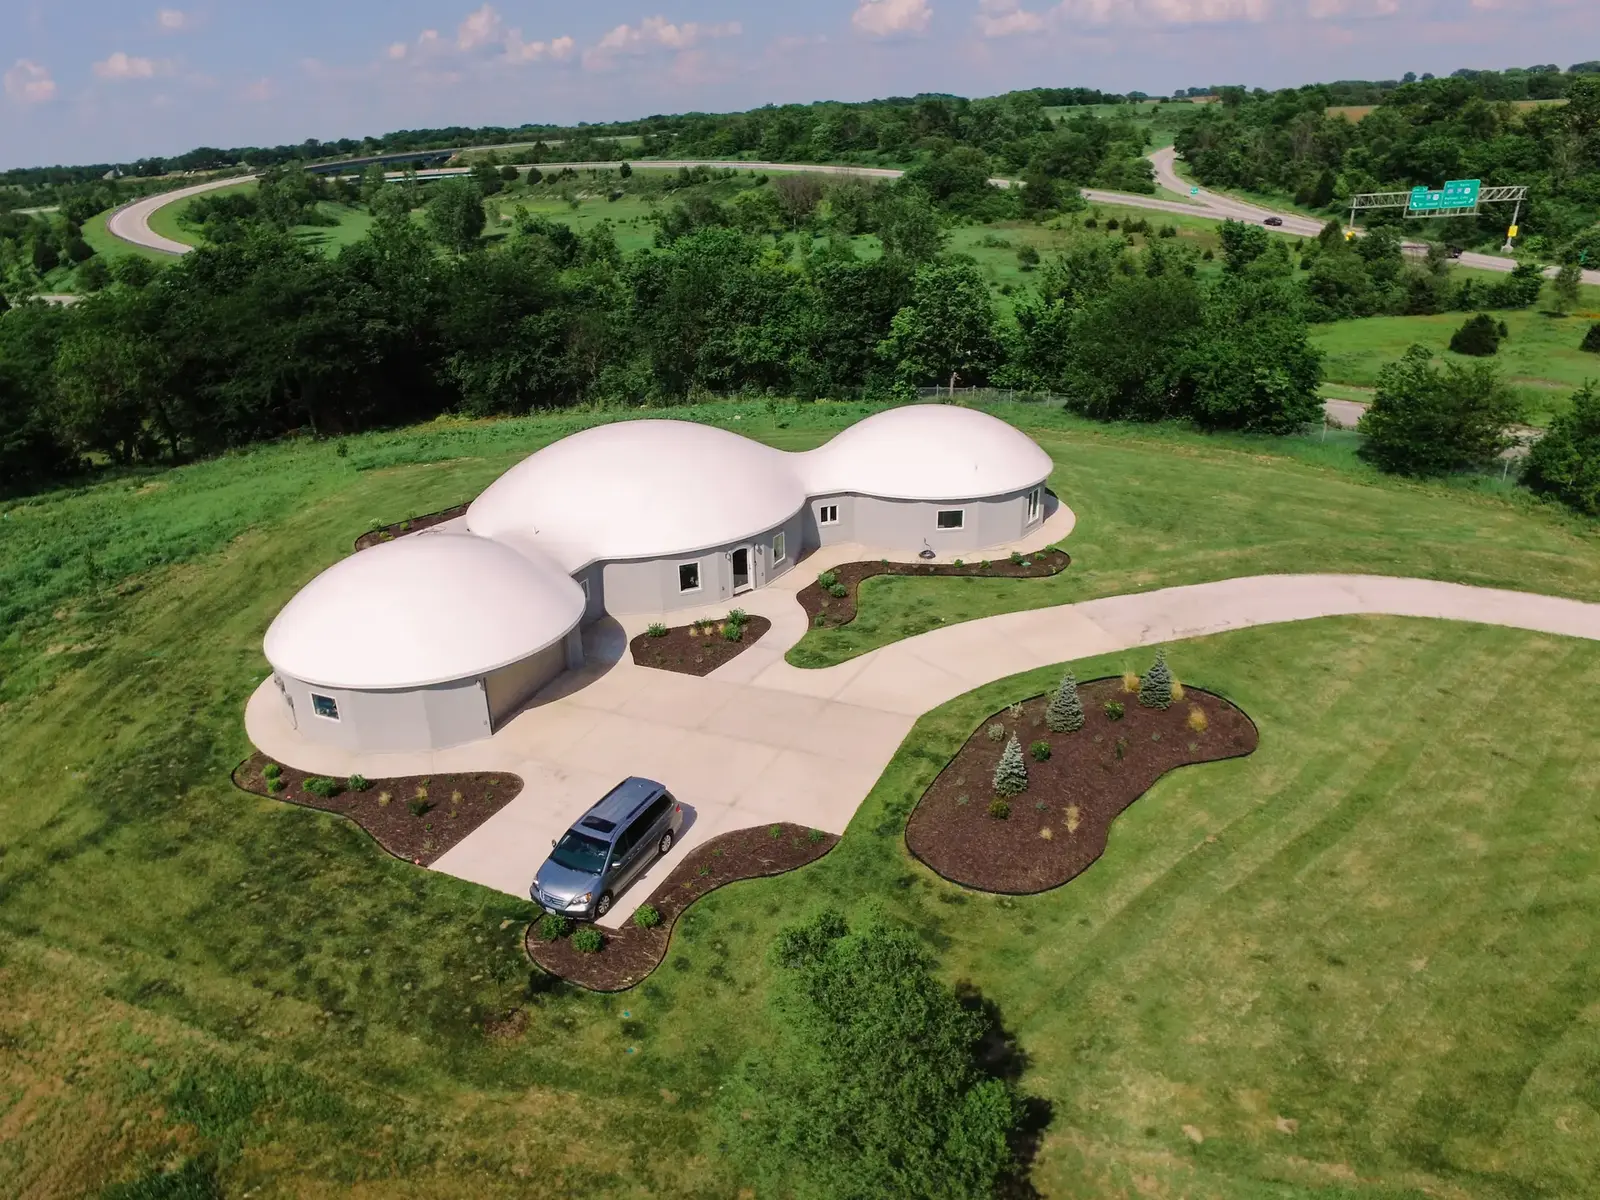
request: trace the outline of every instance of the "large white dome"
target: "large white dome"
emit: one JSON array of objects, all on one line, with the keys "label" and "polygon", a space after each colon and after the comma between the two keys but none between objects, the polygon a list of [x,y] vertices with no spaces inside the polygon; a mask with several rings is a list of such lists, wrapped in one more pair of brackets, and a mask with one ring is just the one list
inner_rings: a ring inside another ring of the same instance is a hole
[{"label": "large white dome", "polygon": [[278,615],[265,636],[265,654],[275,670],[307,683],[335,688],[378,689],[417,687],[478,676],[520,660],[561,640],[582,618],[586,601],[582,588],[553,562],[466,534],[423,532],[363,550],[325,570],[300,591]]},{"label": "large white dome", "polygon": [[544,550],[570,571],[592,562],[681,555],[738,541],[783,523],[803,506],[808,496],[794,470],[794,457],[716,427],[676,420],[636,420],[603,425],[569,436],[540,450],[502,476],[472,503],[465,518],[472,533]]},{"label": "large white dome", "polygon": [[981,411],[943,404],[918,404],[891,409],[872,415],[841,432],[821,447],[794,457],[809,496],[849,493],[896,499],[935,501],[967,500],[1023,491],[1045,481],[1052,469],[1052,460],[1036,443],[1014,426]]}]

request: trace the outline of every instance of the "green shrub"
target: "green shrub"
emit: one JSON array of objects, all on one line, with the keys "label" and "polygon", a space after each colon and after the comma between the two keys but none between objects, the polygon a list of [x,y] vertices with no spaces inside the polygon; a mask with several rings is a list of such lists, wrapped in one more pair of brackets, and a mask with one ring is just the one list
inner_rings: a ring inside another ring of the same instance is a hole
[{"label": "green shrub", "polygon": [[825,587],[829,594],[835,598],[844,598],[848,593],[848,587],[842,583],[836,581]]},{"label": "green shrub", "polygon": [[1039,740],[1032,743],[1029,749],[1030,754],[1035,761],[1043,762],[1051,757],[1051,746],[1047,740]]},{"label": "green shrub", "polygon": [[659,910],[648,904],[644,904],[637,909],[633,917],[634,922],[640,929],[651,929],[660,925],[663,919]]},{"label": "green shrub", "polygon": [[1045,712],[1045,723],[1051,731],[1059,733],[1075,732],[1084,726],[1085,717],[1074,674],[1069,668],[1064,674],[1060,684],[1050,700]]},{"label": "green shrub", "polygon": [[1584,351],[1600,354],[1600,322],[1596,322],[1590,326],[1580,348]]},{"label": "green shrub", "polygon": [[367,791],[370,785],[368,780],[362,774],[353,774],[346,779],[346,785],[347,789],[353,792],[362,792]]},{"label": "green shrub", "polygon": [[1365,439],[1357,453],[1386,472],[1420,476],[1436,476],[1471,467],[1489,467],[1512,442],[1505,430],[1521,416],[1521,405],[1491,364],[1447,362],[1441,370],[1434,367],[1429,349],[1415,345],[1397,362],[1380,369],[1375,397],[1357,427]]},{"label": "green shrub", "polygon": [[647,628],[646,632],[648,637],[653,639],[665,637],[669,633],[669,629],[664,623],[658,622],[653,622]]},{"label": "green shrub", "polygon": [[750,618],[746,610],[735,608],[730,611],[726,619],[725,624],[735,625],[741,628],[749,623]]},{"label": "green shrub", "polygon": [[281,766],[275,762],[269,762],[263,767],[262,772],[264,778],[268,780],[273,780],[277,779],[281,776],[282,770]]},{"label": "green shrub", "polygon": [[814,845],[822,840],[825,835],[821,830],[814,828],[809,828],[806,835],[808,842]]},{"label": "green shrub", "polygon": [[1003,740],[1005,736],[1005,728],[1002,722],[994,722],[987,727],[986,731],[986,737],[991,741],[998,742]]},{"label": "green shrub", "polygon": [[836,572],[832,570],[828,570],[820,573],[817,578],[817,582],[820,587],[825,590],[830,590],[838,581]]},{"label": "green shrub", "polygon": [[573,947],[581,953],[588,954],[598,953],[603,947],[605,943],[605,937],[598,928],[592,925],[585,925],[573,933],[571,940]]},{"label": "green shrub", "polygon": [[722,627],[722,635],[725,640],[731,643],[741,642],[744,628],[743,625],[728,623]]},{"label": "green shrub", "polygon": [[408,801],[407,806],[412,815],[419,818],[423,816],[431,809],[432,805],[428,798],[424,795],[415,797]]},{"label": "green shrub", "polygon": [[1027,769],[1019,739],[1014,734],[1008,741],[996,765],[993,776],[993,790],[997,796],[1008,798],[1015,796],[1026,790],[1028,785]]},{"label": "green shrub", "polygon": [[1555,497],[1576,511],[1591,516],[1600,516],[1600,387],[1591,382],[1574,394],[1568,411],[1554,418],[1544,436],[1532,444],[1523,469],[1522,482],[1534,491]]},{"label": "green shrub", "polygon": [[320,777],[309,777],[304,782],[302,786],[307,793],[324,799],[328,799],[338,794],[343,790],[340,784],[332,778]]},{"label": "green shrub", "polygon": [[1017,551],[1013,551],[1010,556],[1009,562],[1013,565],[1022,565],[1024,561],[1023,555]]},{"label": "green shrub", "polygon": [[267,779],[266,783],[267,789],[270,794],[276,794],[285,790],[286,783],[280,776]]},{"label": "green shrub", "polygon": [[1011,805],[1004,799],[996,798],[991,800],[987,810],[990,817],[999,820],[1008,819],[1011,811]]},{"label": "green shrub", "polygon": [[780,840],[783,836],[783,827],[779,824],[775,824],[769,827],[769,836],[775,840]]},{"label": "green shrub", "polygon": [[1452,352],[1468,356],[1489,357],[1497,353],[1502,334],[1500,325],[1486,313],[1479,313],[1466,321],[1452,336],[1449,347]]},{"label": "green shrub", "polygon": [[1117,701],[1109,701],[1104,704],[1103,708],[1106,715],[1110,720],[1115,721],[1121,720],[1125,714],[1125,710],[1123,704]]},{"label": "green shrub", "polygon": [[554,941],[571,933],[572,923],[566,916],[554,913],[546,913],[540,919],[538,925],[538,933],[541,940]]},{"label": "green shrub", "polygon": [[826,625],[826,619],[823,614],[819,613],[812,619],[812,624],[813,628],[824,628]]},{"label": "green shrub", "polygon": [[1173,685],[1171,673],[1162,650],[1158,650],[1156,658],[1151,668],[1143,677],[1139,691],[1139,702],[1142,707],[1164,710],[1169,708],[1173,699]]}]

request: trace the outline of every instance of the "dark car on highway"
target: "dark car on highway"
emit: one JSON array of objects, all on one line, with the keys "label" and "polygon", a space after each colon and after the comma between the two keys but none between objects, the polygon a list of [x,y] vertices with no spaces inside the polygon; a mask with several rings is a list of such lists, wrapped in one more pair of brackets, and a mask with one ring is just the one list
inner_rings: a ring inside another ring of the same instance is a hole
[{"label": "dark car on highway", "polygon": [[531,898],[550,912],[587,920],[605,916],[619,894],[653,861],[669,852],[683,823],[682,808],[665,786],[652,780],[632,776],[621,782],[579,819],[553,846],[551,853],[538,870],[530,892]]},{"label": "dark car on highway", "polygon": [[1279,217],[1273,216],[1265,219],[1264,224],[1268,226],[1282,226],[1284,223],[1283,219]]}]

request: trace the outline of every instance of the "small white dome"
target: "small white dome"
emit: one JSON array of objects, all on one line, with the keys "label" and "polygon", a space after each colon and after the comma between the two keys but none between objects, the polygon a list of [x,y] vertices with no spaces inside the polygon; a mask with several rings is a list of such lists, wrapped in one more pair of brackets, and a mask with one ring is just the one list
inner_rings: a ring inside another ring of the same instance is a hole
[{"label": "small white dome", "polygon": [[794,457],[720,428],[677,420],[636,420],[607,424],[571,435],[536,452],[492,484],[468,507],[467,526],[475,534],[542,549],[571,571],[593,562],[680,555],[738,541],[783,523],[804,505],[807,495],[792,466]]},{"label": "small white dome", "polygon": [[555,563],[469,534],[422,532],[363,550],[325,570],[300,591],[278,615],[265,636],[265,654],[275,670],[309,684],[352,689],[409,688],[475,677],[522,659],[561,640],[582,618],[586,601],[582,588]]},{"label": "small white dome", "polygon": [[896,499],[938,501],[974,499],[1022,491],[1044,482],[1052,470],[1052,459],[1024,433],[1004,421],[980,411],[944,404],[915,404],[876,413],[842,431],[823,446],[794,457],[809,496],[849,493]]}]

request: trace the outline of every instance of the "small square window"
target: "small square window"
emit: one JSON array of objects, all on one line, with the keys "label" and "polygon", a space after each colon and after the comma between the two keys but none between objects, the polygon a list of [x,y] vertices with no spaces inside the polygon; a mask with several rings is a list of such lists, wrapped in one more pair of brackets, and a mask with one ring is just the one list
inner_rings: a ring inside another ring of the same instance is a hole
[{"label": "small square window", "polygon": [[313,712],[317,716],[336,721],[340,719],[338,707],[336,700],[328,696],[312,693],[311,696]]},{"label": "small square window", "polygon": [[680,592],[690,592],[699,590],[701,585],[700,580],[700,563],[680,564],[679,571]]},{"label": "small square window", "polygon": [[820,506],[818,513],[819,524],[825,525],[839,523],[838,506],[834,504]]},{"label": "small square window", "polygon": [[942,529],[962,529],[964,525],[964,510],[940,510],[937,515],[937,528]]},{"label": "small square window", "polygon": [[1038,518],[1040,514],[1041,500],[1041,489],[1035,488],[1028,494],[1027,519],[1030,522]]},{"label": "small square window", "polygon": [[786,557],[786,537],[784,532],[780,531],[775,534],[773,539],[772,558],[774,564],[783,562]]}]

